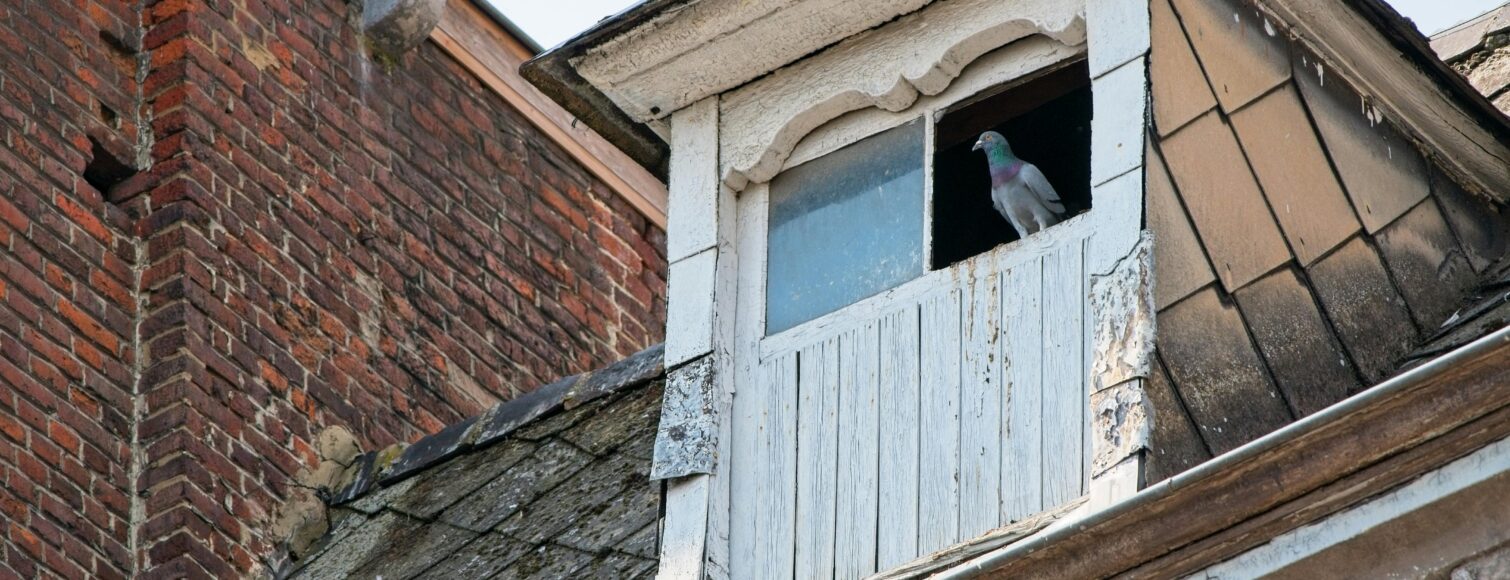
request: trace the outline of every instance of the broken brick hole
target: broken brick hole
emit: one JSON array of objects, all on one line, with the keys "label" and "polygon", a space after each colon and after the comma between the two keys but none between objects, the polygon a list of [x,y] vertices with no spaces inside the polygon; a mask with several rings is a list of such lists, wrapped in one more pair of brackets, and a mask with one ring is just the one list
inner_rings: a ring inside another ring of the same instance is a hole
[{"label": "broken brick hole", "polygon": [[100,120],[107,125],[113,128],[118,128],[119,115],[115,110],[101,102],[98,105],[98,112]]},{"label": "broken brick hole", "polygon": [[98,191],[104,194],[116,185],[136,174],[137,170],[111,153],[94,137],[89,137],[92,146],[91,157],[83,172],[84,179]]}]

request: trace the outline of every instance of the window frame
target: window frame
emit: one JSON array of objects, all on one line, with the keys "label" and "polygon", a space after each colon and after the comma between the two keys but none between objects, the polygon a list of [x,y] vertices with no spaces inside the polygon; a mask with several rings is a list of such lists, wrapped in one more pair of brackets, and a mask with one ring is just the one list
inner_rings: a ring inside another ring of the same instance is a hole
[{"label": "window frame", "polygon": [[[777,173],[770,180],[749,184],[739,197],[760,196],[759,204],[740,204],[739,212],[743,214],[758,205],[758,225],[746,222],[742,214],[741,223],[760,228],[760,280],[741,280],[741,284],[760,285],[760,357],[778,354],[811,338],[921,296],[939,279],[979,267],[982,263],[1015,262],[1049,251],[1061,240],[1089,238],[1092,211],[1086,211],[1030,238],[1012,241],[941,268],[934,261],[933,221],[935,194],[934,164],[939,118],[983,97],[1012,91],[1056,72],[1087,62],[1087,54],[1082,51],[1064,58],[1025,61],[1031,66],[1010,66],[1002,61],[1018,61],[1044,55],[1022,55],[1018,44],[1010,44],[980,58],[946,90],[937,95],[924,97],[896,112],[872,107],[846,113],[820,126],[799,140]],[[765,315],[770,301],[764,290],[770,280],[764,257],[769,250],[769,205],[770,183],[785,172],[863,140],[921,118],[923,125],[923,201],[921,214],[923,265],[922,274],[896,286],[775,333],[766,333]]]}]

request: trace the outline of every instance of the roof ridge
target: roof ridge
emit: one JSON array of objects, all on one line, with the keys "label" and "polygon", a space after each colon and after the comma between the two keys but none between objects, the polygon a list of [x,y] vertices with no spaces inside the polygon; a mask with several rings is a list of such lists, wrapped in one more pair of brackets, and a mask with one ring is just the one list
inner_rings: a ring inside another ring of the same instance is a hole
[{"label": "roof ridge", "polygon": [[484,448],[500,441],[523,426],[543,417],[582,406],[587,403],[630,388],[646,384],[663,373],[663,342],[594,371],[565,377],[515,398],[498,404],[478,416],[471,417],[408,444],[399,443],[380,450],[370,451],[358,456],[334,490],[323,498],[328,505],[336,506],[350,502],[377,488],[389,486],[434,465],[467,451]]}]

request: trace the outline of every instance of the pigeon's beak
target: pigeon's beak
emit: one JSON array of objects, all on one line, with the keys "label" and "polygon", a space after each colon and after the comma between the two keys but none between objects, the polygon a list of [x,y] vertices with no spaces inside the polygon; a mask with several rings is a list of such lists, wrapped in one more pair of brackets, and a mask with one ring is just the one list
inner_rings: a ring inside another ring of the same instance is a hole
[{"label": "pigeon's beak", "polygon": [[977,140],[972,147],[972,151],[976,151],[981,150],[984,146],[983,141]]}]

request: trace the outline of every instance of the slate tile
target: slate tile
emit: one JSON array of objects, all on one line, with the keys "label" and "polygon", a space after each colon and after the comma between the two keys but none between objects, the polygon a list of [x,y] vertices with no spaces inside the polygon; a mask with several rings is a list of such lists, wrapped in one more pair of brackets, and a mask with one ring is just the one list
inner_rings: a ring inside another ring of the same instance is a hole
[{"label": "slate tile", "polygon": [[1275,215],[1293,251],[1302,264],[1309,264],[1346,240],[1360,229],[1360,224],[1330,165],[1293,85],[1286,85],[1232,115],[1232,123]]},{"label": "slate tile", "polygon": [[1362,98],[1344,83],[1334,71],[1329,71],[1309,57],[1299,57],[1295,63],[1297,84],[1348,195],[1366,231],[1373,234],[1403,214],[1427,196],[1429,192],[1427,167],[1416,149],[1402,137],[1379,110],[1361,106]]},{"label": "slate tile", "polygon": [[1309,277],[1315,291],[1344,345],[1369,386],[1376,384],[1394,374],[1397,365],[1416,341],[1416,331],[1403,300],[1393,286],[1378,256],[1370,245],[1359,236],[1309,268]]},{"label": "slate tile", "polygon": [[1477,277],[1435,203],[1429,199],[1378,233],[1376,241],[1384,261],[1418,325],[1428,335],[1433,334],[1466,300],[1477,285]]},{"label": "slate tile", "polygon": [[1157,309],[1162,309],[1212,282],[1215,278],[1203,249],[1175,192],[1162,159],[1154,148],[1149,147],[1147,152],[1146,175],[1147,214],[1148,226],[1154,235],[1155,300]]},{"label": "slate tile", "polygon": [[1216,100],[1188,42],[1186,35],[1167,0],[1150,0],[1151,36],[1150,73],[1154,122],[1159,136],[1166,136],[1217,105]]},{"label": "slate tile", "polygon": [[[583,523],[581,541],[585,542],[590,539],[587,533],[601,533],[611,535],[607,528],[596,527],[588,520],[608,510],[626,491],[651,485],[648,478],[649,465],[641,460],[619,456],[598,461],[576,473],[537,501],[526,504],[497,526],[497,530],[517,539],[532,543],[539,543],[558,538],[563,531],[576,524]],[[637,520],[632,526],[622,530],[622,537],[626,537],[639,529],[643,522]]]},{"label": "slate tile", "polygon": [[1204,115],[1162,142],[1162,149],[1168,168],[1220,280],[1229,291],[1243,286],[1289,260],[1290,254],[1232,132],[1230,127],[1216,111]]},{"label": "slate tile", "polygon": [[423,573],[418,578],[432,580],[458,580],[489,577],[513,563],[532,550],[534,546],[513,540],[497,533],[486,533],[481,535]]},{"label": "slate tile", "polygon": [[1449,62],[1466,55],[1478,48],[1483,42],[1484,38],[1494,14],[1489,13],[1454,27],[1435,36],[1430,42],[1431,48],[1442,61]]},{"label": "slate tile", "polygon": [[604,406],[613,404],[617,399],[611,397],[598,399],[562,412],[540,418],[520,427],[511,434],[511,438],[538,441],[557,434],[597,414]]},{"label": "slate tile", "polygon": [[1182,472],[1209,459],[1210,455],[1184,408],[1175,394],[1161,363],[1155,362],[1152,376],[1145,384],[1145,392],[1154,410],[1153,427],[1145,476],[1147,483],[1152,484]]},{"label": "slate tile", "polygon": [[404,517],[404,522],[389,529],[378,542],[372,558],[351,572],[352,577],[377,578],[410,578],[430,567],[466,545],[476,537],[477,533],[446,525],[425,522]]},{"label": "slate tile", "polygon": [[1470,84],[1481,93],[1489,97],[1493,97],[1510,86],[1510,52],[1504,51],[1495,51],[1485,61],[1479,64],[1466,76]]},{"label": "slate tile", "polygon": [[1208,288],[1162,312],[1157,321],[1159,328],[1158,347],[1174,385],[1182,397],[1199,432],[1213,453],[1222,453],[1285,425],[1291,417],[1247,333],[1244,323],[1235,307],[1224,301],[1215,288]]},{"label": "slate tile", "polygon": [[1360,388],[1354,368],[1329,326],[1322,317],[1315,300],[1294,269],[1285,267],[1237,292],[1234,297],[1278,386],[1299,416],[1309,415],[1342,399]]},{"label": "slate tile", "polygon": [[[351,560],[350,555],[358,552],[347,550],[347,540],[368,523],[369,519],[365,514],[342,508],[332,508],[330,512],[330,529],[295,563],[299,567],[289,576],[293,578],[312,577],[302,571],[307,568],[318,570],[336,567],[337,560]],[[362,562],[356,561],[347,563],[346,570]],[[328,555],[333,559],[329,562],[321,563]]]},{"label": "slate tile", "polygon": [[655,522],[659,512],[660,494],[659,485],[647,480],[643,482],[635,482],[617,497],[596,505],[581,505],[580,518],[553,536],[556,542],[585,551],[598,552],[614,547],[624,542],[645,526]]},{"label": "slate tile", "polygon": [[656,558],[658,549],[658,522],[652,522],[620,543],[616,548],[620,551],[650,559]]},{"label": "slate tile", "polygon": [[659,423],[660,405],[663,390],[658,383],[656,386],[640,389],[616,401],[599,412],[592,420],[578,424],[560,433],[560,437],[596,455],[602,455],[642,434],[655,431]]},{"label": "slate tile", "polygon": [[1507,252],[1507,225],[1510,221],[1504,214],[1502,208],[1466,191],[1437,168],[1432,169],[1432,191],[1441,208],[1446,219],[1475,270],[1482,273],[1502,257]]},{"label": "slate tile", "polygon": [[1222,109],[1231,113],[1288,79],[1290,74],[1288,41],[1277,34],[1277,29],[1253,8],[1231,0],[1172,0],[1172,4],[1183,26]]},{"label": "slate tile", "polygon": [[538,447],[529,457],[522,459],[502,474],[441,513],[439,520],[457,526],[478,531],[485,531],[507,518],[525,505],[541,496],[591,462],[593,457],[563,442],[551,441]]},{"label": "slate tile", "polygon": [[656,561],[619,553],[608,553],[597,557],[586,566],[574,572],[574,576],[581,578],[626,579],[644,577],[655,570]]},{"label": "slate tile", "polygon": [[514,562],[492,578],[496,580],[558,579],[579,577],[574,573],[594,560],[594,555],[569,548],[552,544],[546,544],[536,548]]},{"label": "slate tile", "polygon": [[530,455],[536,446],[528,442],[511,440],[506,440],[497,444],[469,453],[407,480],[415,482],[403,493],[389,502],[390,509],[394,509],[419,518],[429,519],[463,498],[468,496]]}]

